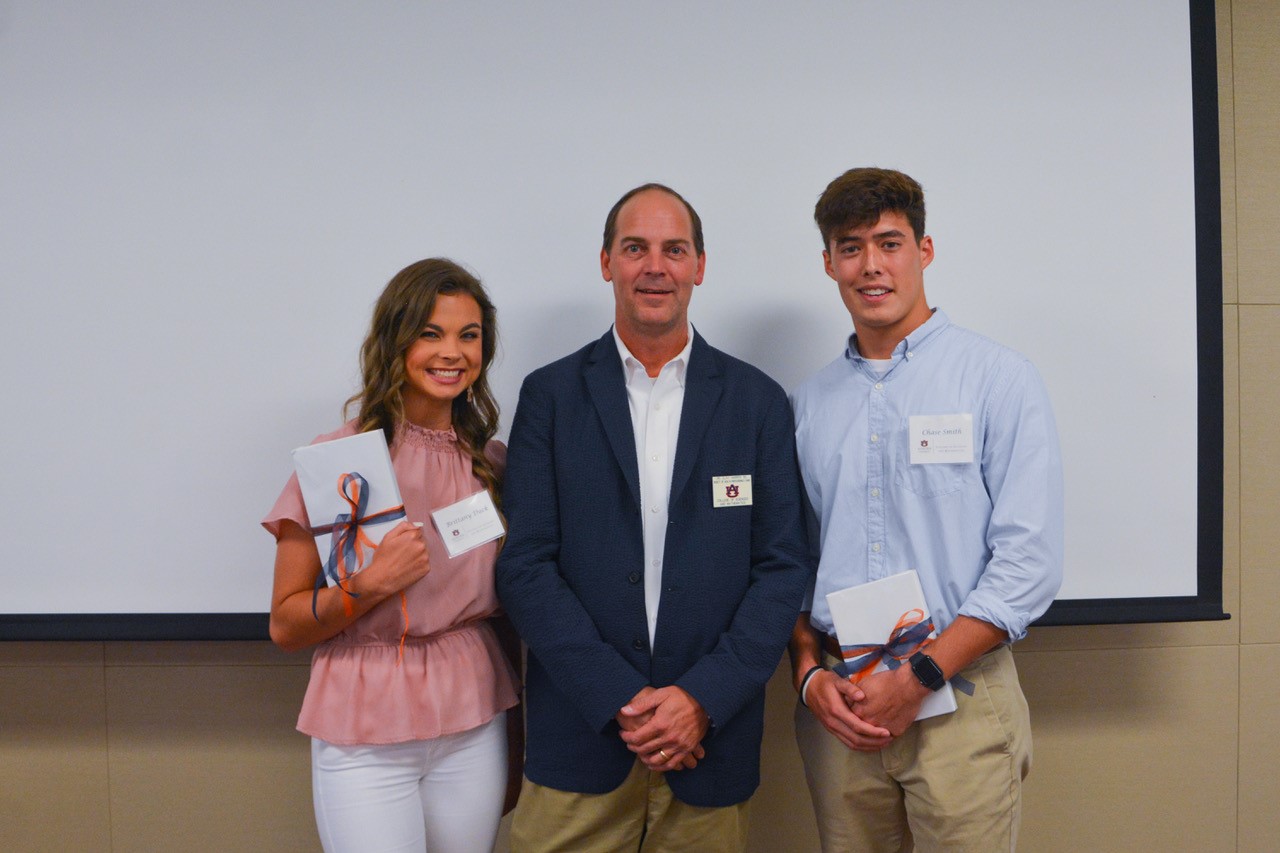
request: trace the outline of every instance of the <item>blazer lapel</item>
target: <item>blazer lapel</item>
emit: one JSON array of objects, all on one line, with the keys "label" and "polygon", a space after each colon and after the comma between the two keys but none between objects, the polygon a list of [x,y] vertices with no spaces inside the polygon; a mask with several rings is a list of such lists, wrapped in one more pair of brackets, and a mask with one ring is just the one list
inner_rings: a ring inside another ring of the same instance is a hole
[{"label": "blazer lapel", "polygon": [[622,366],[611,329],[599,340],[589,356],[584,371],[584,378],[588,391],[605,433],[636,506],[640,506],[639,480],[635,441]]},{"label": "blazer lapel", "polygon": [[676,499],[686,486],[702,446],[705,434],[723,389],[719,360],[717,355],[696,331],[686,374],[686,383],[672,476],[670,505],[674,505]]}]

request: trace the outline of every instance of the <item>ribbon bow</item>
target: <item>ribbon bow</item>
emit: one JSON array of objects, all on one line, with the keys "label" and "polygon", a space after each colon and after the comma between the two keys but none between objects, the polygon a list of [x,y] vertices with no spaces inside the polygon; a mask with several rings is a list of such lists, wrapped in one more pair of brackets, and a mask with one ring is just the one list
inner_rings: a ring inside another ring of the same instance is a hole
[{"label": "ribbon bow", "polygon": [[898,620],[885,644],[873,643],[846,645],[841,646],[843,662],[835,670],[856,683],[871,673],[882,660],[889,669],[895,669],[916,651],[928,643],[934,628],[932,620],[921,608],[913,608],[902,615]]},{"label": "ribbon bow", "polygon": [[366,549],[371,553],[377,546],[364,531],[363,526],[403,518],[407,515],[402,504],[367,516],[368,482],[359,472],[342,473],[338,479],[338,493],[349,506],[349,512],[339,513],[332,524],[311,528],[312,535],[332,533],[330,555],[316,581],[312,604],[313,615],[318,621],[317,604],[318,593],[327,576],[347,595],[343,599],[346,615],[351,615],[354,609],[349,599],[359,596],[344,585],[346,580],[363,568]]}]

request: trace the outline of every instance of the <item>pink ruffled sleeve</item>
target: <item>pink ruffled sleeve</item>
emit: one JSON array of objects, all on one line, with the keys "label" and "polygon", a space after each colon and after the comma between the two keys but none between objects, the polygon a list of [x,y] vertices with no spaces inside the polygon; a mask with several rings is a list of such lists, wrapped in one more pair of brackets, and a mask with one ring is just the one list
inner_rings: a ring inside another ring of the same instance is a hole
[{"label": "pink ruffled sleeve", "polygon": [[261,522],[262,526],[278,540],[282,534],[282,521],[292,520],[305,530],[310,526],[297,476],[292,474],[273,507]]},{"label": "pink ruffled sleeve", "polygon": [[[279,541],[282,531],[282,522],[286,520],[293,521],[306,531],[311,527],[296,473],[291,475],[275,504],[261,522],[262,526]],[[349,421],[335,431],[317,436],[312,440],[312,444],[352,435],[356,432],[354,421]],[[502,459],[505,466],[505,446]]]}]

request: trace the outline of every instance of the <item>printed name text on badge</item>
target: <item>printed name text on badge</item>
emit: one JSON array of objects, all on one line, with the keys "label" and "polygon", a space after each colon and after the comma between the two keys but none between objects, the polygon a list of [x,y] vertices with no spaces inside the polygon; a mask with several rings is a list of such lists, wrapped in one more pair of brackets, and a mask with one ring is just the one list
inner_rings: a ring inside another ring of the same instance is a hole
[{"label": "printed name text on badge", "polygon": [[448,551],[450,558],[454,558],[474,548],[501,537],[506,531],[488,490],[481,490],[455,503],[432,512],[431,517]]},{"label": "printed name text on badge", "polygon": [[957,414],[909,416],[909,429],[910,464],[965,464],[974,462],[973,425],[972,413]]}]

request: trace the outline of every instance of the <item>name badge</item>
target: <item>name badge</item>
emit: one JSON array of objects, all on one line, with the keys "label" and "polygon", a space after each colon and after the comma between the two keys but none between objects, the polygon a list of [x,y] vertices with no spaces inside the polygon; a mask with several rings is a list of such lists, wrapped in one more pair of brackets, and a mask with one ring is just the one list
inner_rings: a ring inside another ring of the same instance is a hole
[{"label": "name badge", "polygon": [[751,475],[729,475],[725,476],[712,477],[713,507],[717,508],[743,506],[752,506],[752,480]]},{"label": "name badge", "polygon": [[910,464],[943,464],[970,463],[974,462],[973,423],[972,414],[950,414],[946,415],[909,416]]},{"label": "name badge", "polygon": [[504,535],[505,527],[488,491],[481,490],[457,502],[432,512],[431,517],[447,548],[450,558],[455,558],[479,546],[492,541]]}]

